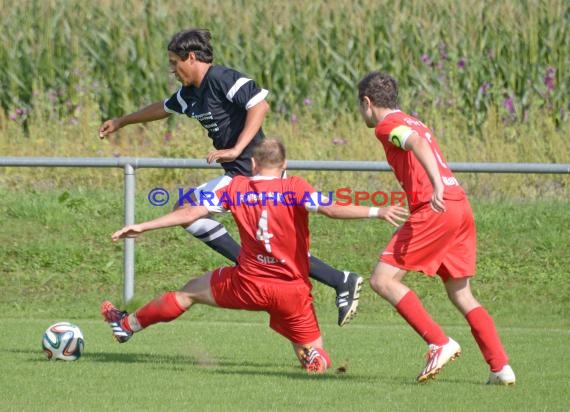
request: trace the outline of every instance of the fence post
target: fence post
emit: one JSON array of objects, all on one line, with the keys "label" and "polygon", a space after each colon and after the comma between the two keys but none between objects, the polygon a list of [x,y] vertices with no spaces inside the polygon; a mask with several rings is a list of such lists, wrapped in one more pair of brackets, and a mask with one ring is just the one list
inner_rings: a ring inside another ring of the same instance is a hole
[{"label": "fence post", "polygon": [[[135,238],[126,238],[124,241],[124,275],[123,298],[124,303],[128,303],[134,296],[134,267],[135,245]],[[135,224],[135,183],[136,181],[135,170],[131,164],[125,164],[124,169],[124,194],[125,216],[125,225],[131,224]]]}]

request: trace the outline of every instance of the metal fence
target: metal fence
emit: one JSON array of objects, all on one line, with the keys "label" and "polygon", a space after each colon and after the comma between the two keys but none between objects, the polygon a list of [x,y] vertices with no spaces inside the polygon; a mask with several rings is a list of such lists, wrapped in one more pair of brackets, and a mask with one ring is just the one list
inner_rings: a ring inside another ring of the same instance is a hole
[{"label": "metal fence", "polygon": [[[117,157],[118,158],[78,158],[56,157],[0,157],[0,167],[37,167],[124,168],[124,208],[125,224],[135,224],[135,196],[136,168],[188,168],[221,169],[220,165],[209,165],[205,160],[191,159]],[[549,174],[570,174],[570,164],[518,163],[458,163],[449,162],[449,166],[455,172],[486,173]],[[288,169],[297,170],[367,171],[392,171],[386,161],[301,161],[289,160]],[[134,279],[135,271],[134,264],[135,240],[131,238],[124,241],[124,275],[123,298],[125,303],[131,300],[134,295]]]}]

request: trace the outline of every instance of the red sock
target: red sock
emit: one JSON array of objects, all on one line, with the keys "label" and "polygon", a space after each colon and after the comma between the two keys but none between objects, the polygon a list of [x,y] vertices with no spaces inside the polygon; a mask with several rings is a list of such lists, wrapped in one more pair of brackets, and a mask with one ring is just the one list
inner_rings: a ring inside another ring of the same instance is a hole
[{"label": "red sock", "polygon": [[486,362],[490,365],[491,371],[496,372],[500,371],[504,366],[508,364],[508,357],[503,347],[497,332],[492,318],[481,305],[467,313],[465,317],[471,328],[472,333],[481,351]]},{"label": "red sock", "polygon": [[397,311],[428,344],[434,344],[440,346],[446,344],[449,340],[448,338],[440,327],[431,317],[425,309],[416,294],[410,290],[395,306]]},{"label": "red sock", "polygon": [[176,299],[176,292],[166,292],[160,297],[148,303],[136,311],[135,315],[141,327],[145,328],[151,325],[161,322],[168,322],[174,320],[186,311],[186,309],[180,306]]}]

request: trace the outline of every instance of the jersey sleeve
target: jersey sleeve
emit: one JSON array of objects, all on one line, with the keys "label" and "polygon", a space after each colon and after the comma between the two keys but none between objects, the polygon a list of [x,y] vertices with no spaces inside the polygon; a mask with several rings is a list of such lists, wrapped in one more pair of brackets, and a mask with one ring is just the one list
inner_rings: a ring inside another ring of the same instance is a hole
[{"label": "jersey sleeve", "polygon": [[312,212],[316,212],[319,206],[319,202],[323,202],[323,198],[319,194],[314,187],[305,180],[299,177],[293,177],[294,181],[295,192],[296,192],[297,205],[304,207],[307,211]]},{"label": "jersey sleeve", "polygon": [[249,109],[265,99],[268,94],[268,90],[259,87],[256,82],[237,71],[232,69],[226,68],[216,79],[220,88],[225,95],[226,99],[235,104],[246,109]]},{"label": "jersey sleeve", "polygon": [[167,113],[180,114],[184,114],[187,107],[187,105],[181,97],[180,92],[181,94],[181,87],[178,91],[168,98],[164,100],[163,105],[164,109]]},{"label": "jersey sleeve", "polygon": [[414,129],[407,125],[394,122],[385,121],[379,124],[376,129],[376,135],[380,137],[380,136],[384,136],[390,143],[399,148],[405,150],[405,144],[408,138],[414,133]]}]

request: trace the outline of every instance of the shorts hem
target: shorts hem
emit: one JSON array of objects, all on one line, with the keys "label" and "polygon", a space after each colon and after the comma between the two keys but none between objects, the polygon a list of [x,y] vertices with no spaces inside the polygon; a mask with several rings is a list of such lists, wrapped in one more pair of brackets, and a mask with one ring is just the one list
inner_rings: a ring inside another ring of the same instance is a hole
[{"label": "shorts hem", "polygon": [[405,265],[380,257],[379,260],[380,262],[388,264],[402,270],[420,272],[428,276],[433,277],[437,274],[435,273],[429,273],[425,271],[420,267],[409,266]]},{"label": "shorts hem", "polygon": [[440,274],[435,271],[431,273],[425,270],[420,267],[409,266],[400,264],[396,262],[385,259],[381,256],[379,259],[380,262],[388,264],[402,270],[411,271],[415,271],[423,274],[429,277],[433,277],[438,276],[445,280],[450,278],[455,279],[467,278],[474,277],[476,273],[461,275],[447,275],[449,274],[444,275]]}]

